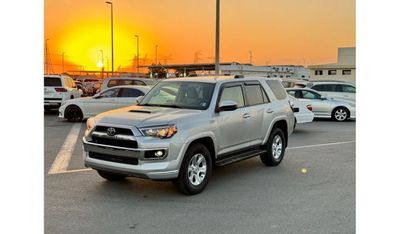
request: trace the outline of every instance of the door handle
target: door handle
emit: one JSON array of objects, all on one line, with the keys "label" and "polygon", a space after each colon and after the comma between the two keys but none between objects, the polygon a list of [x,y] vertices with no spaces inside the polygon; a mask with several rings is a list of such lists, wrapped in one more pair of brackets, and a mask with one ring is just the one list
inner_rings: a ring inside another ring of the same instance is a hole
[{"label": "door handle", "polygon": [[273,109],[270,108],[265,111],[268,113],[273,113],[274,112]]},{"label": "door handle", "polygon": [[251,117],[249,113],[245,113],[244,115],[243,113],[243,118],[245,118],[246,119]]}]

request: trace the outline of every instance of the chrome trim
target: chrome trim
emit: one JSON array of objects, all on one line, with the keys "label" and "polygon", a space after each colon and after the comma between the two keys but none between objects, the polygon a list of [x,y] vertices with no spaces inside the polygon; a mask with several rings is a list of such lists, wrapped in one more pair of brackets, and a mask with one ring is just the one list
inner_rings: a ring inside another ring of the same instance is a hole
[{"label": "chrome trim", "polygon": [[139,149],[131,148],[122,147],[109,145],[100,144],[87,141],[84,137],[83,139],[83,143],[86,144],[100,147],[111,148],[122,150],[132,151],[139,152],[158,150],[164,150],[168,151],[168,149],[166,148],[143,148]]},{"label": "chrome trim", "polygon": [[91,134],[91,136],[93,136],[105,138],[109,139],[124,140],[128,140],[135,141],[137,140],[136,137],[133,136],[117,134],[113,136],[109,136],[108,134],[103,132],[93,131]]}]

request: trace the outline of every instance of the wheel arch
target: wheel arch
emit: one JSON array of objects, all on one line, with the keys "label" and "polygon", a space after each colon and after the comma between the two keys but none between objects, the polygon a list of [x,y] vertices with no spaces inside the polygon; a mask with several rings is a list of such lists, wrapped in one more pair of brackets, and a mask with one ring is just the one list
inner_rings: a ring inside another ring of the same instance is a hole
[{"label": "wheel arch", "polygon": [[269,136],[273,129],[278,127],[282,129],[284,133],[285,139],[285,147],[287,146],[288,142],[288,122],[286,118],[284,117],[279,117],[275,119],[274,119],[270,125],[266,135],[262,143],[264,146],[268,140]]}]

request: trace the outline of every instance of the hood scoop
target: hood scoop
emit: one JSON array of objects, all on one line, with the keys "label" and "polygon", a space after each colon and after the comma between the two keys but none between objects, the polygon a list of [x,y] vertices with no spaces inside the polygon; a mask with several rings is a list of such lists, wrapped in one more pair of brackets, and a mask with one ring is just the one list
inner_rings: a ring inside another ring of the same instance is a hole
[{"label": "hood scoop", "polygon": [[132,109],[133,110],[129,110],[129,112],[140,113],[144,113],[151,114],[152,112],[148,110],[144,110]]}]

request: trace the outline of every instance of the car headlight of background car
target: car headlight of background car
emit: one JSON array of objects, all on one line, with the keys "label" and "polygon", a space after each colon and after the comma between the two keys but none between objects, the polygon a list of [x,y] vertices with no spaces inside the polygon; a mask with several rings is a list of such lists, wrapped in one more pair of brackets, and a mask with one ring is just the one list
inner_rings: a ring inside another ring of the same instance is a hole
[{"label": "car headlight of background car", "polygon": [[139,129],[142,133],[144,136],[148,136],[162,138],[169,138],[176,134],[177,133],[177,129],[176,125],[172,124],[174,125],[169,125],[159,126],[149,127],[139,128]]}]

